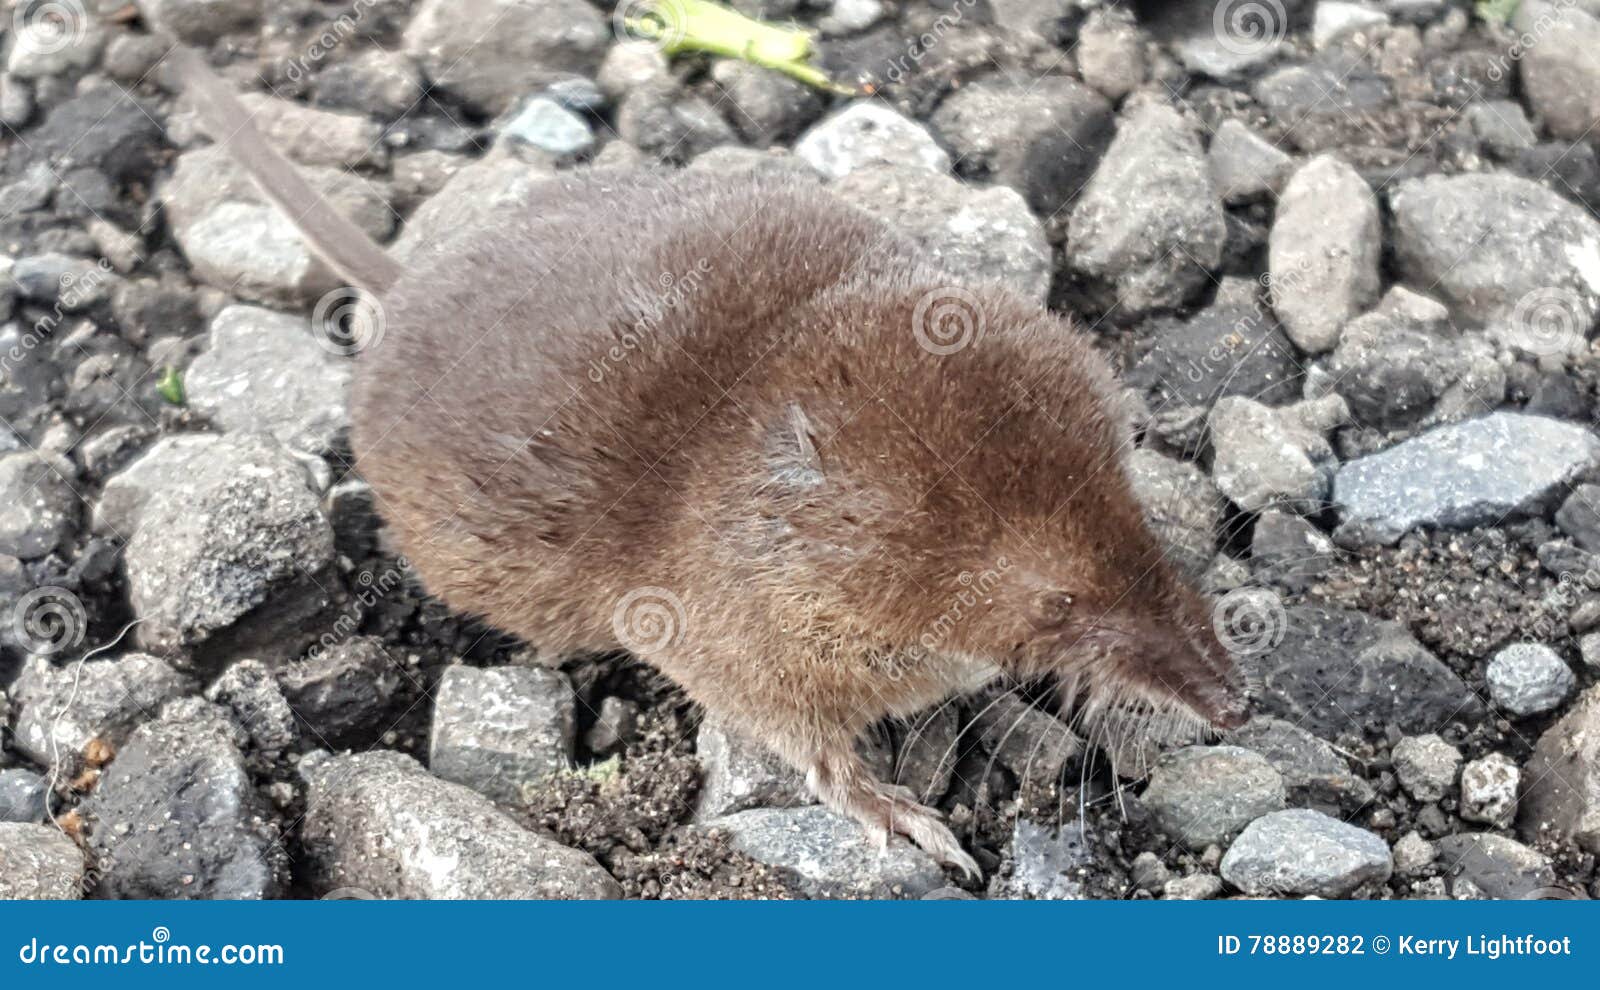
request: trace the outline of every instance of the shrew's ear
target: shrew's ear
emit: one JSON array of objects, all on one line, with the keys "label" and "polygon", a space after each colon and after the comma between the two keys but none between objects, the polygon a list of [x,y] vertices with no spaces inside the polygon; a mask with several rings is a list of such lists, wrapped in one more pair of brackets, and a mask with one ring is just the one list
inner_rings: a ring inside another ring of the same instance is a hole
[{"label": "shrew's ear", "polygon": [[787,404],[779,417],[768,425],[765,445],[767,476],[765,487],[776,494],[804,494],[821,487],[826,481],[817,447],[817,432],[810,418],[797,402]]}]

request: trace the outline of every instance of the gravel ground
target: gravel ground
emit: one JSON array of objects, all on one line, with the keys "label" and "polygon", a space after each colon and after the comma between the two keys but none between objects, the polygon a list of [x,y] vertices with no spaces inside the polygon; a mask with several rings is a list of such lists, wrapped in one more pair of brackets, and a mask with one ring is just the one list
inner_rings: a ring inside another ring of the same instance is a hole
[{"label": "gravel ground", "polygon": [[[0,709],[0,897],[488,897],[1565,898],[1600,894],[1600,458],[1592,336],[1600,305],[1600,0],[1101,2],[1097,0],[736,0],[742,11],[814,30],[819,66],[861,94],[840,97],[744,62],[675,55],[616,32],[641,6],[507,0],[71,0],[18,4],[0,39]],[[626,656],[550,656],[442,608],[391,551],[345,441],[351,360],[383,331],[208,140],[170,86],[158,26],[206,52],[246,97],[255,119],[342,212],[403,255],[437,231],[508,209],[558,169],[786,169],[901,227],[944,267],[1080,315],[1123,374],[1141,437],[1129,469],[1173,555],[1217,597],[1216,628],[1250,675],[1257,718],[1230,737],[1168,753],[1080,744],[1031,685],[1009,685],[879,728],[869,760],[943,810],[985,875],[962,881],[899,839],[880,853],[853,825],[812,804],[797,776],[702,716],[678,690]],[[1474,8],[1516,8],[1508,25]]]}]

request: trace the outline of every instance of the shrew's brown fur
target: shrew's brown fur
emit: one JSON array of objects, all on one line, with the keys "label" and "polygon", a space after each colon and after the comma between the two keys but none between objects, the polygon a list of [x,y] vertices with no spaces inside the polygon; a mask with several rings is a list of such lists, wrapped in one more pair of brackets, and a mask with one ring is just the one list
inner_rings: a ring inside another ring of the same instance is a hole
[{"label": "shrew's brown fur", "polygon": [[[905,715],[999,675],[1054,675],[1089,716],[1224,727],[1243,720],[1239,675],[1211,632],[1205,604],[1165,560],[1120,467],[1128,439],[1109,369],[1074,327],[994,285],[960,285],[883,225],[805,181],[747,176],[599,172],[554,179],[489,227],[463,230],[395,265],[352,226],[314,211],[301,227],[326,260],[380,296],[387,330],[357,361],[353,445],[396,541],[434,595],[553,652],[631,649],[682,685],[701,705],[802,769],[818,798],[882,834],[901,832],[946,862],[977,871],[936,813],[868,773],[853,747],[863,728],[887,715]],[[295,217],[311,194],[197,57],[180,62],[213,132]]]}]

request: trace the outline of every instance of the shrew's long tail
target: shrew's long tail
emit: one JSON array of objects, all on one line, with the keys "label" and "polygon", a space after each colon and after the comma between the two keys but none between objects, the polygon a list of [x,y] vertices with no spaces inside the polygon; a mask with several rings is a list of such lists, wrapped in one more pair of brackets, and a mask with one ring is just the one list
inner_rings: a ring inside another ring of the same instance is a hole
[{"label": "shrew's long tail", "polygon": [[240,164],[270,200],[290,218],[316,254],[353,285],[377,295],[385,292],[404,271],[388,253],[311,187],[292,164],[268,144],[229,85],[215,73],[198,53],[180,44],[170,56],[183,90],[194,103],[204,130]]}]

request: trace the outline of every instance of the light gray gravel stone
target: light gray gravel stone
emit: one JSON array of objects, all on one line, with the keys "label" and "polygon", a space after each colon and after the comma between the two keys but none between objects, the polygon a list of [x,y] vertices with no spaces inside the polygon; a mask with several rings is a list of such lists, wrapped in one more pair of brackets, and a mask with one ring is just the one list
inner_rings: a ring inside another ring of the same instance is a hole
[{"label": "light gray gravel stone", "polygon": [[1397,841],[1393,848],[1393,858],[1396,872],[1402,876],[1417,876],[1427,869],[1435,860],[1437,852],[1433,844],[1429,842],[1416,831],[1409,831]]},{"label": "light gray gravel stone", "polygon": [[573,160],[591,151],[596,144],[593,133],[586,119],[544,95],[528,100],[506,124],[501,131],[502,138],[531,146],[547,153],[561,161]]},{"label": "light gray gravel stone", "polygon": [[1238,506],[1250,512],[1274,506],[1309,515],[1324,508],[1338,461],[1325,434],[1348,420],[1348,409],[1342,397],[1331,395],[1289,407],[1273,408],[1241,396],[1227,396],[1216,402],[1207,421],[1213,450],[1213,475],[1217,488]]},{"label": "light gray gravel stone", "polygon": [[736,812],[758,807],[797,807],[815,802],[802,776],[767,749],[722,726],[716,718],[708,717],[702,723],[696,739],[696,754],[704,772],[695,815],[696,822],[705,822]]},{"label": "light gray gravel stone", "polygon": [[[1008,694],[993,704],[986,704],[966,730],[993,757],[995,764],[1008,770],[1026,787],[1044,789],[1062,781],[1064,773],[1082,751],[1082,743],[1066,722],[1028,703],[1014,694]],[[1141,776],[1146,767],[1132,769]],[[970,745],[964,735],[962,745]]]},{"label": "light gray gravel stone", "polygon": [[1225,737],[1227,742],[1254,751],[1265,757],[1282,776],[1288,802],[1292,806],[1306,806],[1344,817],[1372,802],[1374,794],[1371,785],[1351,771],[1348,762],[1327,743],[1293,723],[1269,716],[1256,716],[1245,726]]},{"label": "light gray gravel stone", "polygon": [[1393,747],[1392,757],[1396,773],[1402,786],[1418,801],[1431,802],[1440,800],[1454,787],[1463,759],[1459,751],[1436,734],[1405,737]]},{"label": "light gray gravel stone", "polygon": [[569,75],[593,76],[612,35],[601,11],[582,0],[544,0],[538,4],[512,0],[423,0],[403,33],[403,48],[435,86],[452,93],[477,110],[492,115],[505,111],[518,97]]},{"label": "light gray gravel stone", "polygon": [[1584,10],[1570,2],[1527,0],[1519,5],[1512,18],[1513,27],[1531,40],[1518,63],[1523,92],[1548,129],[1557,136],[1570,140],[1584,140],[1600,123],[1600,9]]},{"label": "light gray gravel stone", "polygon": [[348,394],[352,368],[350,360],[337,351],[336,339],[325,335],[334,328],[314,329],[306,318],[253,306],[235,305],[222,310],[211,323],[207,349],[193,360],[183,380],[190,407],[226,431],[267,433],[292,450],[318,455],[337,447],[349,425]]},{"label": "light gray gravel stone", "polygon": [[339,756],[312,753],[300,765],[307,782],[307,810],[301,833],[313,889],[320,893],[351,887],[388,899],[611,899],[621,897],[621,886],[588,854],[527,831],[476,791],[432,776],[408,756],[390,750]]},{"label": "light gray gravel stone", "polygon": [[139,0],[138,6],[146,18],[152,23],[191,44],[206,45],[228,33],[254,27],[259,19],[263,8],[263,0]]},{"label": "light gray gravel stone", "polygon": [[262,94],[244,93],[239,98],[270,145],[294,161],[307,166],[326,166],[344,169],[363,167],[382,168],[387,162],[387,150],[381,126],[363,115],[326,110]]},{"label": "light gray gravel stone", "polygon": [[1077,900],[1086,897],[1081,876],[1093,862],[1093,856],[1080,826],[1074,822],[1054,831],[1019,816],[1012,833],[1009,873],[994,878],[987,894],[992,899]]},{"label": "light gray gravel stone", "polygon": [[1148,68],[1145,47],[1146,40],[1131,11],[1124,8],[1106,8],[1092,11],[1079,30],[1075,52],[1080,76],[1093,88],[1111,100],[1119,100],[1136,90],[1146,79]]},{"label": "light gray gravel stone", "polygon": [[1286,800],[1283,777],[1264,757],[1250,750],[1234,746],[1192,746],[1167,754],[1156,764],[1142,800],[1151,810],[1160,829],[1197,851],[1211,844],[1223,844],[1254,820],[1270,812],[1283,810]]},{"label": "light gray gravel stone", "polygon": [[273,671],[260,661],[243,658],[230,666],[205,690],[205,697],[220,707],[231,721],[247,736],[254,751],[270,758],[292,747],[298,738],[296,718],[277,683]]},{"label": "light gray gravel stone", "polygon": [[1312,33],[1313,43],[1316,48],[1324,48],[1349,35],[1389,24],[1389,17],[1386,12],[1361,3],[1332,0],[1320,0],[1316,5]]},{"label": "light gray gravel stone", "polygon": [[87,14],[80,6],[22,8],[13,5],[6,20],[7,28],[12,28],[6,66],[6,73],[20,79],[35,79],[72,73],[81,73],[94,67],[105,44],[107,31],[98,18]]},{"label": "light gray gravel stone", "polygon": [[1213,874],[1202,873],[1174,879],[1163,885],[1162,896],[1164,900],[1211,900],[1221,895],[1223,888],[1223,879]]},{"label": "light gray gravel stone", "polygon": [[92,528],[97,533],[108,534],[127,540],[137,530],[144,507],[153,494],[188,478],[195,464],[206,457],[218,438],[215,434],[172,434],[160,438],[142,455],[107,480],[93,513]]},{"label": "light gray gravel stone", "polygon": [[1165,103],[1147,102],[1125,113],[1109,148],[1071,214],[1068,235],[1069,260],[1075,270],[1104,282],[1108,304],[1119,303],[1122,313],[1132,315],[1180,305],[1207,280],[1208,271],[1219,265],[1227,232],[1222,200],[1214,185],[1194,125]]},{"label": "light gray gravel stone", "polygon": [[1577,204],[1532,181],[1502,172],[1453,176],[1433,175],[1400,184],[1391,195],[1393,246],[1401,271],[1419,286],[1430,286],[1456,307],[1457,315],[1489,326],[1500,320],[1548,330],[1591,327],[1600,309],[1600,223]]},{"label": "light gray gravel stone", "polygon": [[946,884],[943,872],[932,858],[899,836],[891,838],[886,848],[880,850],[858,823],[815,805],[790,809],[753,809],[715,819],[700,827],[720,830],[728,836],[730,847],[761,862],[785,870],[807,896],[822,898],[917,898]]},{"label": "light gray gravel stone", "polygon": [[576,698],[570,681],[563,672],[534,667],[513,666],[482,668],[458,665],[447,668],[436,690],[429,750],[429,767],[437,776],[469,787],[497,801],[514,804],[525,801],[527,789],[570,766],[575,742]]},{"label": "light gray gravel stone", "polygon": [[890,163],[946,174],[951,165],[949,156],[922,126],[877,101],[863,101],[853,103],[812,127],[794,145],[795,154],[826,177],[836,179],[868,164]]},{"label": "light gray gravel stone", "polygon": [[73,471],[70,463],[30,451],[20,451],[0,456],[0,503],[6,507],[0,514],[0,551],[27,561],[48,555],[71,538],[80,514],[79,499],[72,486]]},{"label": "light gray gravel stone", "polygon": [[1316,811],[1297,809],[1274,812],[1252,822],[1229,848],[1220,865],[1223,878],[1246,894],[1344,897],[1366,882],[1387,880],[1394,869],[1389,848],[1378,836]]},{"label": "light gray gravel stone", "polygon": [[114,658],[91,659],[76,667],[56,666],[39,656],[26,661],[11,690],[17,716],[13,734],[15,748],[40,766],[51,767],[58,759],[68,776],[76,771],[86,747],[95,739],[118,748],[137,725],[155,716],[165,702],[193,693],[198,686],[161,659],[136,652]]},{"label": "light gray gravel stone", "polygon": [[928,261],[964,281],[991,281],[1000,283],[1026,299],[1043,304],[1050,286],[1053,254],[1042,227],[1018,193],[1010,188],[971,186],[952,177],[909,166],[880,164],[859,167],[829,187],[846,201],[887,221],[925,251]]},{"label": "light gray gravel stone", "polygon": [[1345,545],[1393,542],[1410,529],[1420,526],[1457,529],[1498,523],[1509,514],[1540,511],[1579,476],[1600,464],[1600,439],[1580,426],[1552,419],[1511,412],[1497,412],[1475,420],[1440,427],[1383,451],[1344,464],[1334,479],[1334,497],[1343,519],[1335,538]]},{"label": "light gray gravel stone", "polygon": [[1464,820],[1484,823],[1493,828],[1510,828],[1516,817],[1521,774],[1519,768],[1509,757],[1497,752],[1467,763],[1461,773],[1461,815]]},{"label": "light gray gravel stone", "polygon": [[288,880],[288,860],[269,809],[250,776],[240,750],[245,739],[218,708],[195,698],[167,707],[160,719],[137,728],[105,772],[84,808],[91,823],[97,881],[93,896],[114,899],[264,899],[282,896]]},{"label": "light gray gravel stone", "polygon": [[311,619],[329,605],[318,579],[334,560],[333,534],[301,462],[273,440],[245,434],[222,437],[182,480],[153,494],[144,507],[141,523],[124,556],[131,605],[142,621],[137,634],[142,643],[165,651],[206,648],[206,652],[253,655],[267,661],[295,656],[317,633]]},{"label": "light gray gravel stone", "polygon": [[1525,898],[1539,889],[1555,885],[1555,873],[1548,857],[1512,839],[1490,832],[1447,835],[1437,840],[1438,864],[1451,880],[1452,894],[1460,899],[1463,893],[1475,894],[1459,889],[1469,882],[1483,897],[1506,900]]},{"label": "light gray gravel stone", "polygon": [[1133,490],[1158,538],[1169,548],[1173,560],[1188,574],[1198,577],[1210,566],[1216,551],[1217,533],[1222,521],[1225,503],[1211,480],[1196,465],[1167,457],[1146,447],[1130,452],[1125,465]]},{"label": "light gray gravel stone", "polygon": [[1574,688],[1576,680],[1570,668],[1555,651],[1541,643],[1515,643],[1502,648],[1491,660],[1485,673],[1491,697],[1497,706],[1518,717],[1526,717],[1553,710],[1561,705]]},{"label": "light gray gravel stone", "polygon": [[1586,633],[1579,641],[1581,657],[1584,663],[1591,671],[1600,672],[1600,632]]},{"label": "light gray gravel stone", "polygon": [[1331,155],[1318,156],[1296,170],[1281,193],[1269,243],[1272,303],[1288,336],[1303,351],[1313,354],[1325,352],[1336,346],[1342,325],[1376,301],[1381,284],[1378,268],[1383,249],[1378,204],[1369,186],[1351,166]]},{"label": "light gray gravel stone", "polygon": [[1531,842],[1553,841],[1574,843],[1591,853],[1600,854],[1600,686],[1589,688],[1566,715],[1542,735],[1525,770],[1527,782],[1522,792],[1519,824],[1524,838]]},{"label": "light gray gravel stone", "polygon": [[73,841],[54,826],[30,823],[0,822],[0,900],[75,900],[81,898],[85,865],[83,855]]},{"label": "light gray gravel stone", "polygon": [[1291,156],[1236,118],[1229,118],[1220,125],[1213,136],[1208,151],[1208,161],[1213,182],[1227,204],[1234,205],[1250,202],[1278,192],[1293,169],[1294,161]]},{"label": "light gray gravel stone", "polygon": [[47,779],[29,770],[17,768],[0,770],[0,822],[41,823],[47,817],[49,788]]},{"label": "light gray gravel stone", "polygon": [[423,202],[412,214],[390,252],[398,259],[410,259],[414,254],[421,258],[428,250],[445,243],[462,231],[480,227],[505,211],[525,204],[541,182],[555,174],[549,166],[525,162],[509,155],[492,153],[457,170],[439,191]]}]

